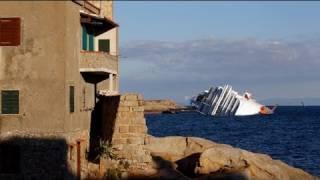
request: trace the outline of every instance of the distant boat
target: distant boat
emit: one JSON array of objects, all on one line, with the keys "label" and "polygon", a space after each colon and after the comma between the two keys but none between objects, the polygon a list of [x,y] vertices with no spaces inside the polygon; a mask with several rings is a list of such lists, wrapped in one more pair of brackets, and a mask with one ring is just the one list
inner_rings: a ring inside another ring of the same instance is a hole
[{"label": "distant boat", "polygon": [[196,96],[191,99],[191,105],[195,107],[199,112],[206,115],[219,116],[244,116],[262,114],[264,115],[269,114],[273,114],[276,106],[271,109],[266,106],[259,103],[254,100],[249,92],[245,92],[243,95],[239,95],[238,92],[234,91],[230,85],[226,85],[222,87],[221,86],[213,88],[213,86],[208,90],[202,92]]}]

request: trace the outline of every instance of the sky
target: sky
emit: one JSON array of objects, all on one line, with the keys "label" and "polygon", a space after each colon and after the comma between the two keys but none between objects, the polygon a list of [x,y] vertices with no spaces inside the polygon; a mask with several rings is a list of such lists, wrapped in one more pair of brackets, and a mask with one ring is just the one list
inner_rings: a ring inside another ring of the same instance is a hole
[{"label": "sky", "polygon": [[114,8],[114,19],[120,26],[120,92],[139,92],[147,99],[165,99],[169,98],[184,104],[190,97],[195,95],[199,92],[213,86],[228,84],[241,93],[245,91],[251,92],[256,99],[260,100],[279,97],[286,98],[320,97],[320,25],[319,21],[320,13],[320,2],[307,1],[291,2],[286,1],[280,2],[273,1],[265,2],[240,2],[222,1],[218,2],[208,1],[157,1],[148,2],[144,1],[115,1]]}]

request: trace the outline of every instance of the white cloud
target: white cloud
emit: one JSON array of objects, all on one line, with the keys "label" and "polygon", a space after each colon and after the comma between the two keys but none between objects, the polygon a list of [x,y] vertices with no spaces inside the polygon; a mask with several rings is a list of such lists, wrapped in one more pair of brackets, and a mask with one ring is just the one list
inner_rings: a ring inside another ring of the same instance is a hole
[{"label": "white cloud", "polygon": [[180,42],[150,41],[142,41],[129,43],[121,48],[121,53],[128,58],[121,63],[122,86],[126,89],[136,89],[130,85],[125,85],[130,81],[139,81],[147,87],[152,85],[157,86],[167,86],[167,84],[179,84],[193,92],[200,84],[204,86],[219,85],[223,83],[235,84],[241,88],[252,89],[261,85],[269,85],[272,87],[279,85],[283,86],[287,83],[297,83],[301,82],[317,83],[320,76],[320,40],[318,39],[291,41],[292,42],[280,40],[264,41],[253,39],[216,39],[211,38]]}]

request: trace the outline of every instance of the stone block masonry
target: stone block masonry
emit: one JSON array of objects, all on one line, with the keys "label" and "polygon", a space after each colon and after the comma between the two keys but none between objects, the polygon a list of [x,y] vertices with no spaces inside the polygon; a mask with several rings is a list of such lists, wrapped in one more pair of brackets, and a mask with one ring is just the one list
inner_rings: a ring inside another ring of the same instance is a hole
[{"label": "stone block masonry", "polygon": [[130,93],[121,95],[120,99],[117,116],[116,116],[113,136],[112,137],[112,143],[115,148],[117,152],[118,158],[122,158],[126,159],[130,161],[134,164],[149,163],[151,162],[151,157],[148,151],[144,150],[145,141],[147,134],[147,129],[146,122],[144,116],[144,108],[141,102],[143,100],[141,95]]},{"label": "stone block masonry", "polygon": [[[143,170],[147,167],[152,163],[152,159],[149,151],[146,150],[145,147],[147,136],[147,130],[146,121],[144,117],[144,112],[143,97],[140,95],[132,93],[127,93],[117,97],[101,97],[100,99],[102,102],[102,134],[104,134],[102,138],[105,140],[110,141],[114,149],[117,159],[121,159],[125,160],[130,164],[129,168],[129,172],[135,170],[139,169]],[[111,103],[113,106],[109,107]]]}]

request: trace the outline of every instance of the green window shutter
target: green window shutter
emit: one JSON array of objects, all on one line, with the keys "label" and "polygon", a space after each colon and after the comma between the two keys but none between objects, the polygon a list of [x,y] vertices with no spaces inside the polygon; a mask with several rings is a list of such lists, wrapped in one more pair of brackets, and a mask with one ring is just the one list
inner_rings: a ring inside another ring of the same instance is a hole
[{"label": "green window shutter", "polygon": [[69,112],[71,113],[75,111],[75,90],[74,86],[70,86],[69,89]]},{"label": "green window shutter", "polygon": [[4,114],[19,114],[19,91],[17,90],[5,90],[1,92],[1,113]]},{"label": "green window shutter", "polygon": [[87,50],[87,36],[88,36],[86,28],[83,26],[82,27],[82,50]]},{"label": "green window shutter", "polygon": [[89,51],[94,51],[94,35],[90,34],[89,35]]},{"label": "green window shutter", "polygon": [[106,52],[108,52],[109,54],[110,50],[110,40],[108,39],[99,39],[99,51]]}]

